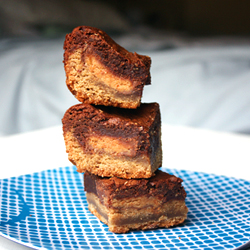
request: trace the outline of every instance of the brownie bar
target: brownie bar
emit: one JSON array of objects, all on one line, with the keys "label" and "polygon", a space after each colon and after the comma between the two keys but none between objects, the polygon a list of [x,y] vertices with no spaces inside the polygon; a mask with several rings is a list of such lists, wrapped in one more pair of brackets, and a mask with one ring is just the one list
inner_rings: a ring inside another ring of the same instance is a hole
[{"label": "brownie bar", "polygon": [[151,83],[150,71],[151,61],[150,57],[140,55],[136,53],[129,52],[125,49],[116,43],[104,32],[96,28],[85,26],[81,26],[74,29],[71,33],[66,35],[64,46],[64,66],[66,74],[66,83],[69,89],[77,99],[81,102],[99,105],[112,106],[124,108],[129,108],[136,109],[140,104],[141,98],[144,85]]},{"label": "brownie bar", "polygon": [[150,178],[158,168],[161,167],[162,161],[161,134],[161,121],[159,104],[155,103],[148,104],[142,104],[138,109],[122,109],[113,107],[97,106],[86,104],[80,104],[73,106],[67,110],[62,120],[63,124],[63,130],[66,148],[68,155],[70,161],[77,166],[77,170],[80,172],[88,171],[96,175],[109,177],[114,176],[125,178]]},{"label": "brownie bar", "polygon": [[89,210],[103,222],[108,225],[110,231],[116,233],[125,233],[131,230],[140,230],[151,229],[161,227],[170,227],[181,223],[186,219],[188,210],[185,204],[186,193],[181,184],[182,180],[179,178],[157,169],[155,176],[148,179],[130,179],[130,180],[113,177],[109,178],[96,176],[88,172],[84,173],[84,186],[88,203]]}]

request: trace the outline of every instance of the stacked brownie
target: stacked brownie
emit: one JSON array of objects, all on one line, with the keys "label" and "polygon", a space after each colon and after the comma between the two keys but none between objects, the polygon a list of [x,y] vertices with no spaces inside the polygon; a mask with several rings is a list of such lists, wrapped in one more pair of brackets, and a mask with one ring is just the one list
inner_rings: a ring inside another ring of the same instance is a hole
[{"label": "stacked brownie", "polygon": [[186,193],[181,184],[183,180],[179,178],[159,170],[162,164],[161,127],[161,119],[159,105],[155,103],[140,103],[144,86],[151,83],[150,70],[151,61],[150,57],[129,52],[117,44],[104,32],[95,28],[82,26],[74,29],[70,34],[66,35],[64,46],[64,64],[66,75],[66,83],[70,91],[81,103],[71,107],[66,112],[62,120],[66,149],[70,161],[77,167],[77,172],[84,172],[84,184],[89,210],[108,226],[110,231],[117,233],[124,233],[130,230],[149,229],[160,227],[169,227],[183,222],[187,214],[187,208],[185,204]]}]

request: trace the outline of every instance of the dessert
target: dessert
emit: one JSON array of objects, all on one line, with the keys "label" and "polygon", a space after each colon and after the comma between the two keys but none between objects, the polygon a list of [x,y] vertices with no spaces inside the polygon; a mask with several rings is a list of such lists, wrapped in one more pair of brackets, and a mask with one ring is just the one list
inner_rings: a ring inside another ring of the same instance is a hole
[{"label": "dessert", "polygon": [[128,179],[133,178],[150,178],[154,173],[162,164],[161,129],[161,121],[159,104],[155,103],[142,104],[138,109],[122,109],[113,107],[99,106],[88,104],[78,104],[73,106],[67,110],[62,120],[64,138],[69,160],[76,166],[78,172],[83,172],[87,171],[96,175],[110,177],[114,176]]},{"label": "dessert", "polygon": [[69,90],[81,103],[71,107],[66,111],[62,120],[64,138],[69,160],[77,167],[77,171],[84,174],[84,186],[89,210],[103,222],[108,225],[110,231],[116,233],[125,233],[131,230],[143,230],[163,227],[167,228],[181,223],[186,219],[188,210],[185,204],[186,193],[182,185],[182,179],[158,169],[162,164],[161,123],[159,103],[140,103],[144,86],[151,83],[150,69],[151,63],[150,57],[137,54],[128,51],[116,43],[104,32],[96,28],[85,26],[79,26],[66,36],[64,44],[64,67],[66,75],[66,83]]},{"label": "dessert", "polygon": [[141,97],[144,85],[151,83],[150,71],[151,61],[150,57],[137,54],[128,51],[114,42],[106,33],[96,28],[85,26],[81,26],[74,29],[71,33],[66,35],[64,46],[64,65],[66,76],[66,83],[69,89],[77,99],[81,102],[92,104],[134,109],[140,106]]},{"label": "dessert", "polygon": [[108,225],[110,231],[116,233],[125,233],[131,230],[139,230],[152,229],[160,227],[170,227],[181,223],[186,219],[188,210],[185,204],[186,193],[181,184],[182,180],[179,178],[157,169],[155,176],[148,179],[132,179],[128,180],[115,177],[99,177],[88,172],[84,173],[84,184],[89,210],[103,222]]}]

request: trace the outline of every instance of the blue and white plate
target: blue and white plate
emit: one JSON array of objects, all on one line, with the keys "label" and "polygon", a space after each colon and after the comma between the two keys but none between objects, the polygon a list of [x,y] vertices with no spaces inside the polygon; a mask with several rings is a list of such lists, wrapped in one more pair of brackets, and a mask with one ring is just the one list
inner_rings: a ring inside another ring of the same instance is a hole
[{"label": "blue and white plate", "polygon": [[183,224],[173,228],[144,231],[136,231],[125,234],[116,234],[109,232],[107,227],[88,211],[83,185],[83,175],[78,173],[74,167],[63,168],[45,171],[38,173],[0,180],[0,234],[21,244],[38,249],[42,248],[49,249],[173,249],[202,249],[206,250],[215,249],[229,249],[244,248],[249,244],[250,238],[250,182],[226,177],[194,172],[167,169],[163,170],[182,178],[187,194],[186,203],[189,209],[188,218]]}]

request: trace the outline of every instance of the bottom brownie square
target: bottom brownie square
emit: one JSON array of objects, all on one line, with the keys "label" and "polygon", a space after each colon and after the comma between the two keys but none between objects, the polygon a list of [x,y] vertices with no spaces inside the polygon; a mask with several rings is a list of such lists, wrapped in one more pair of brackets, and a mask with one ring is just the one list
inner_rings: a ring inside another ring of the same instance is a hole
[{"label": "bottom brownie square", "polygon": [[181,184],[182,180],[179,178],[157,169],[155,176],[148,179],[123,179],[115,177],[100,177],[87,172],[84,173],[84,184],[89,210],[103,222],[108,225],[110,231],[116,233],[125,233],[131,230],[143,230],[161,227],[170,227],[181,223],[186,219],[188,210],[185,204],[186,192]]}]

